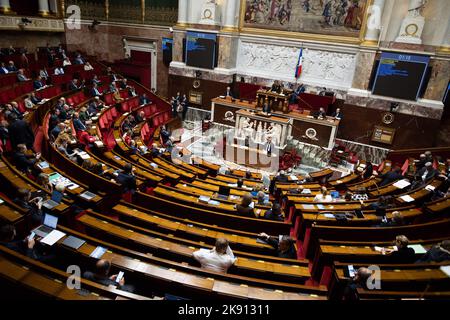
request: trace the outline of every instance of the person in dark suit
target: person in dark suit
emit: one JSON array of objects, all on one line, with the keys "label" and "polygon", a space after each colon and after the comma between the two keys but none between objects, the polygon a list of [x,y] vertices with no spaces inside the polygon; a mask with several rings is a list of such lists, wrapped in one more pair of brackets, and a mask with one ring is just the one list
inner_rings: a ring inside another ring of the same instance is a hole
[{"label": "person in dark suit", "polygon": [[227,97],[235,98],[234,97],[234,95],[232,91],[230,86],[227,86],[224,96]]},{"label": "person in dark suit", "polygon": [[303,84],[299,84],[293,92],[290,97],[290,104],[294,104],[297,103],[297,100],[301,93],[304,93],[305,91],[306,90],[304,85]]},{"label": "person in dark suit", "polygon": [[17,80],[20,82],[24,82],[30,80],[30,79],[25,76],[24,71],[23,69],[20,69],[17,74]]},{"label": "person in dark suit", "polygon": [[86,127],[79,118],[79,113],[77,112],[75,112],[73,116],[73,125],[76,131],[85,131],[86,129]]},{"label": "person in dark suit", "polygon": [[124,167],[123,171],[119,173],[115,180],[121,185],[123,189],[123,193],[126,193],[130,191],[133,192],[136,190],[136,178],[133,173],[133,168],[131,164],[127,162]]},{"label": "person in dark suit", "polygon": [[416,172],[415,176],[414,177],[416,181],[420,181],[424,183],[428,182],[439,174],[439,172],[435,169],[433,167],[431,162],[427,162],[423,168]]},{"label": "person in dark suit", "polygon": [[333,117],[337,120],[341,120],[343,119],[343,115],[340,108],[337,108],[335,112],[332,114],[332,118]]},{"label": "person in dark suit", "polygon": [[389,253],[388,252],[389,258],[389,263],[396,264],[410,263],[414,263],[416,261],[415,252],[413,248],[408,247],[409,241],[407,237],[403,235],[400,235],[395,238],[394,244],[397,248],[398,249]]},{"label": "person in dark suit", "polygon": [[267,210],[264,215],[264,218],[269,220],[280,221],[284,221],[284,216],[283,218],[281,207],[279,203],[274,202],[271,209]]},{"label": "person in dark suit", "polygon": [[258,238],[266,242],[273,247],[276,251],[276,256],[280,258],[293,259],[297,259],[297,253],[295,248],[293,239],[286,235],[279,237],[270,236],[265,233],[258,234]]},{"label": "person in dark suit", "polygon": [[400,168],[396,168],[392,170],[387,172],[386,173],[379,176],[382,180],[380,184],[380,187],[385,186],[393,182],[402,178],[403,178],[403,175],[401,174],[401,170]]},{"label": "person in dark suit", "polygon": [[88,271],[84,272],[83,277],[88,280],[96,282],[105,286],[111,286],[115,287],[120,290],[122,290],[130,292],[134,292],[135,290],[134,286],[125,284],[125,276],[118,282],[116,282],[118,274],[109,276],[111,265],[109,261],[102,259],[97,261],[94,272]]},{"label": "person in dark suit", "polygon": [[28,151],[26,145],[24,144],[19,144],[16,151],[13,155],[13,161],[17,168],[18,169],[23,172],[30,172],[32,171],[35,164],[39,159],[40,158],[40,154],[34,155],[29,155],[27,151]]},{"label": "person in dark suit", "polygon": [[99,96],[103,95],[102,94],[98,88],[98,84],[94,83],[92,88],[91,91],[91,96],[95,97]]},{"label": "person in dark suit", "polygon": [[425,253],[420,259],[415,262],[417,263],[428,263],[435,262],[437,263],[446,261],[450,261],[450,240],[445,240],[441,242],[441,243],[434,246]]},{"label": "person in dark suit", "polygon": [[16,115],[12,115],[10,124],[8,128],[9,133],[10,137],[10,141],[12,148],[16,148],[20,144],[25,144],[28,149],[32,149],[34,144],[34,135],[32,129],[26,121],[17,119]]},{"label": "person in dark suit", "polygon": [[35,93],[33,92],[31,92],[30,97],[31,102],[36,105],[37,104],[39,104],[42,100],[41,98],[37,97]]},{"label": "person in dark suit", "polygon": [[354,301],[359,300],[359,297],[357,291],[358,288],[367,289],[367,282],[370,277],[371,277],[372,273],[373,272],[369,269],[364,267],[360,267],[357,271],[355,275],[347,285],[344,290],[342,298],[342,300],[349,301]]},{"label": "person in dark suit", "polygon": [[0,228],[0,245],[33,259],[37,259],[38,257],[36,252],[34,248],[35,246],[35,240],[27,238],[24,240],[16,240],[16,228],[12,225],[5,225]]},{"label": "person in dark suit", "polygon": [[147,97],[146,93],[144,93],[140,96],[139,100],[139,104],[142,106],[142,105],[151,104],[151,100]]},{"label": "person in dark suit", "polygon": [[9,61],[8,64],[7,68],[9,72],[17,72],[18,70],[13,61]]},{"label": "person in dark suit", "polygon": [[283,183],[288,182],[288,176],[287,178],[286,174],[284,170],[281,170],[278,175],[279,176],[275,177],[275,181],[278,182],[279,182]]},{"label": "person in dark suit", "polygon": [[8,74],[9,72],[8,68],[6,67],[4,62],[1,62],[0,67],[0,74]]},{"label": "person in dark suit", "polygon": [[140,123],[146,120],[145,116],[145,112],[144,111],[140,111],[136,116],[135,118],[137,123]]},{"label": "person in dark suit", "polygon": [[44,88],[45,86],[45,85],[42,80],[42,77],[40,76],[39,75],[33,83],[33,86],[35,90],[39,90]]},{"label": "person in dark suit", "polygon": [[240,204],[236,204],[236,208],[238,215],[246,217],[250,217],[254,218],[255,217],[254,206],[250,205],[253,203],[253,199],[251,195],[252,194],[245,194],[242,199]]},{"label": "person in dark suit", "polygon": [[267,140],[265,147],[265,151],[266,151],[268,157],[271,157],[272,153],[274,150],[275,146],[272,141],[272,138],[270,137],[268,137]]},{"label": "person in dark suit", "polygon": [[153,143],[150,151],[151,157],[153,158],[157,157],[161,154],[159,149],[156,143]]},{"label": "person in dark suit", "polygon": [[416,173],[417,172],[423,168],[424,168],[426,163],[427,163],[426,156],[425,154],[420,154],[419,158],[420,159],[415,162]]},{"label": "person in dark suit", "polygon": [[31,199],[31,193],[29,189],[18,189],[18,198],[14,199],[14,203],[20,207],[26,210],[31,217],[31,219],[33,226],[41,224],[43,220],[43,214],[41,208],[42,208],[43,200],[42,198],[38,197]]},{"label": "person in dark suit", "polygon": [[181,104],[183,108],[182,113],[182,120],[184,121],[186,119],[186,115],[189,108],[189,101],[186,95],[184,93],[183,96],[181,100]]},{"label": "person in dark suit", "polygon": [[282,93],[282,87],[278,80],[275,80],[272,86],[270,91],[273,92],[278,93],[278,94]]},{"label": "person in dark suit", "polygon": [[366,164],[366,166],[363,171],[362,174],[363,179],[367,179],[371,177],[373,174],[373,166],[371,162],[369,161],[367,161]]},{"label": "person in dark suit", "polygon": [[18,119],[22,119],[23,118],[23,114],[22,113],[18,108],[17,102],[13,101],[9,104],[6,104],[6,109],[4,113],[6,117],[10,119],[11,121],[11,117],[14,116]]},{"label": "person in dark suit", "polygon": [[320,109],[314,113],[314,116],[319,119],[326,119],[326,113],[323,107],[320,107]]}]

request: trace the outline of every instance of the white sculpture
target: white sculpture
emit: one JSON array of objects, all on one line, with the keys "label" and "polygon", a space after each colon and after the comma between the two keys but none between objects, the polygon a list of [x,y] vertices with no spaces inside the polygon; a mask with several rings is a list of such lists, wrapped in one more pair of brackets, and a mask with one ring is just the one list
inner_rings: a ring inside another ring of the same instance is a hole
[{"label": "white sculpture", "polygon": [[421,37],[423,30],[425,22],[425,18],[421,14],[426,2],[425,0],[410,0],[409,5],[408,12],[402,23],[399,34],[395,41],[397,42],[417,44],[422,44],[422,40]]}]

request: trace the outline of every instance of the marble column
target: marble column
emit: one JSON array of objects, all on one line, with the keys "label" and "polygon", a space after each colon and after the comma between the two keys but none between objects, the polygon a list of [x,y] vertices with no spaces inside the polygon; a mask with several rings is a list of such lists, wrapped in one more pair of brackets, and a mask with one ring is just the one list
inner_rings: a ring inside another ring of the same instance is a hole
[{"label": "marble column", "polygon": [[356,61],[355,66],[356,64],[355,72],[353,78],[352,85],[352,89],[364,90],[368,90],[369,83],[372,69],[373,68],[376,56],[376,52],[367,50],[366,52],[361,50],[356,57]]},{"label": "marble column", "polygon": [[179,0],[178,3],[178,19],[177,24],[181,26],[183,26],[187,24],[188,22],[188,16],[189,0]]},{"label": "marble column", "polygon": [[229,29],[235,29],[236,27],[236,14],[237,16],[236,10],[238,6],[236,5],[240,2],[239,1],[233,0],[227,0],[226,4],[225,19],[224,28]]},{"label": "marble column", "polygon": [[430,63],[432,70],[429,82],[428,83],[426,91],[423,97],[424,99],[438,101],[442,101],[448,85],[448,81],[450,78],[450,61],[443,59],[436,59],[431,59]]},{"label": "marble column", "polygon": [[58,5],[57,0],[49,0],[49,8],[51,12],[57,15],[58,13]]},{"label": "marble column", "polygon": [[11,10],[10,2],[9,0],[0,0],[0,14],[11,14],[15,13]]},{"label": "marble column", "polygon": [[39,14],[42,16],[48,16],[50,14],[49,5],[49,1],[47,0],[39,0],[38,5],[39,3]]},{"label": "marble column", "polygon": [[385,0],[374,0],[370,8],[370,16],[367,22],[367,27],[365,35],[365,44],[377,44],[380,36],[381,28],[381,20],[385,4]]},{"label": "marble column", "polygon": [[236,35],[230,34],[220,34],[218,38],[219,47],[218,62],[218,69],[226,69],[228,70],[236,68],[237,61],[238,39]]},{"label": "marble column", "polygon": [[185,31],[183,30],[175,29],[174,27],[173,38],[173,56],[172,58],[173,62],[183,63],[183,39],[185,36]]}]

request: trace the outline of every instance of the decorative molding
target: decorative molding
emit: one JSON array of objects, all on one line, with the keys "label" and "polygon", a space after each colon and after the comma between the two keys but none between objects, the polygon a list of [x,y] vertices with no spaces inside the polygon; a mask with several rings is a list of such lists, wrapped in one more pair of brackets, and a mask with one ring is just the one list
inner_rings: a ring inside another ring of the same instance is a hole
[{"label": "decorative molding", "polygon": [[[299,56],[300,48],[295,46],[282,46],[273,44],[246,42],[240,41],[238,55],[237,68],[240,73],[254,76],[274,79],[275,78],[286,81],[295,81],[294,72]],[[306,84],[345,90],[351,87],[355,68],[356,54],[329,51],[313,49],[303,47],[303,72],[299,81]]]},{"label": "decorative molding", "polygon": [[22,20],[23,16],[0,16],[0,30],[30,31],[58,32],[65,32],[64,21],[61,19],[53,19],[34,17],[31,18],[32,24],[22,25]]}]

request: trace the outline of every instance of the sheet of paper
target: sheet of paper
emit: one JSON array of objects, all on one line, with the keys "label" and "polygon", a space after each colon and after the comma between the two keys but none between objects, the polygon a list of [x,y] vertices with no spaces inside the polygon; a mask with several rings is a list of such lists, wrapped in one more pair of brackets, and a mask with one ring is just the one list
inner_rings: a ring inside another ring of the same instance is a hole
[{"label": "sheet of paper", "polygon": [[429,191],[434,191],[435,189],[435,187],[431,185],[428,185],[424,188]]},{"label": "sheet of paper", "polygon": [[107,250],[107,249],[100,246],[96,247],[90,255],[90,257],[97,258],[95,259],[100,259]]},{"label": "sheet of paper", "polygon": [[290,178],[292,181],[297,181],[298,179],[295,175],[291,175]]},{"label": "sheet of paper", "polygon": [[321,204],[317,204],[317,208],[321,210],[324,210],[326,208]]},{"label": "sheet of paper", "polygon": [[416,200],[409,195],[405,195],[400,197],[403,201],[408,202],[413,202]]},{"label": "sheet of paper", "polygon": [[311,190],[309,189],[303,189],[301,193],[302,194],[311,194]]},{"label": "sheet of paper", "polygon": [[392,185],[399,189],[403,189],[410,185],[411,184],[408,180],[405,179],[398,181]]},{"label": "sheet of paper", "polygon": [[57,230],[54,230],[51,232],[45,237],[40,242],[48,245],[51,246],[54,244],[66,235],[66,234],[62,232]]},{"label": "sheet of paper", "polygon": [[378,252],[382,252],[384,248],[383,247],[375,246],[374,245],[374,250]]},{"label": "sheet of paper", "polygon": [[448,266],[441,266],[440,269],[442,271],[449,277],[450,277],[450,265]]},{"label": "sheet of paper", "polygon": [[302,207],[306,210],[310,210],[315,209],[315,206],[310,204],[303,204]]},{"label": "sheet of paper", "polygon": [[69,187],[68,188],[69,190],[73,190],[79,187],[79,185],[75,184],[73,184]]},{"label": "sheet of paper", "polygon": [[419,244],[415,244],[417,245],[408,245],[408,247],[414,249],[415,253],[418,254],[423,254],[427,252],[427,250],[421,245]]},{"label": "sheet of paper", "polygon": [[324,217],[329,218],[334,218],[336,217],[332,214],[327,214],[329,213],[325,214],[324,213]]}]

